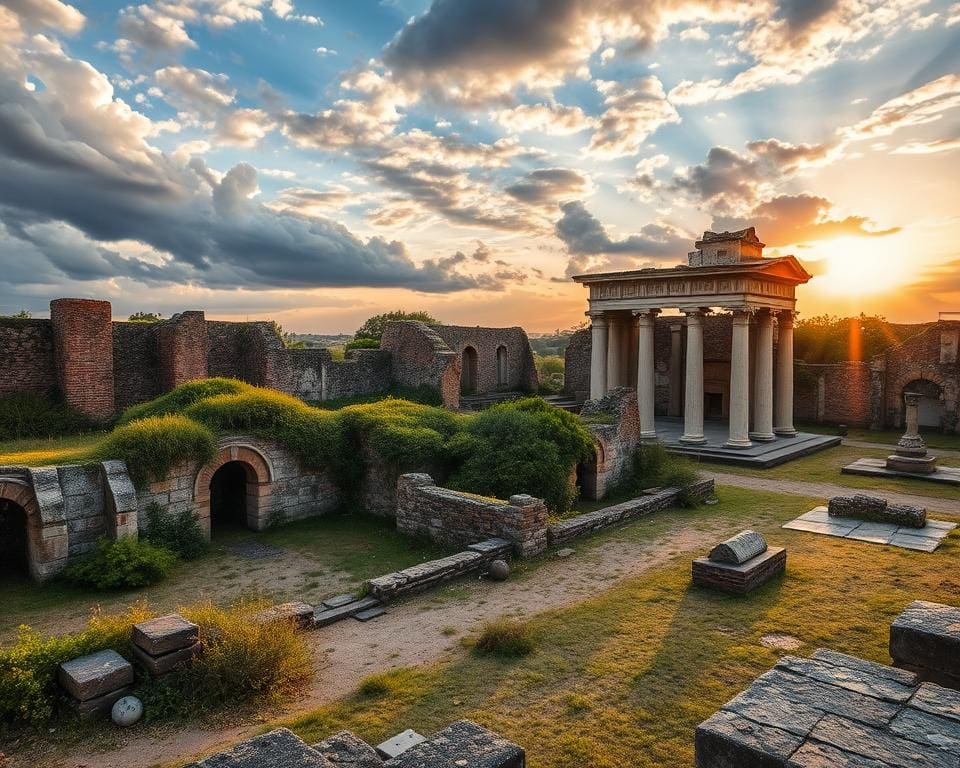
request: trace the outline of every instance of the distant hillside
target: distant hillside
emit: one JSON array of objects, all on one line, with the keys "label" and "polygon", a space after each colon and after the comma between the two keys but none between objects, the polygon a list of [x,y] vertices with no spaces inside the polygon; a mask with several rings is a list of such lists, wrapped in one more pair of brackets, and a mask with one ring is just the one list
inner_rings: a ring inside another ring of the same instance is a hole
[{"label": "distant hillside", "polygon": [[290,333],[286,335],[290,343],[302,342],[306,348],[318,348],[341,347],[354,337],[349,334],[326,335],[322,334],[304,334]]}]

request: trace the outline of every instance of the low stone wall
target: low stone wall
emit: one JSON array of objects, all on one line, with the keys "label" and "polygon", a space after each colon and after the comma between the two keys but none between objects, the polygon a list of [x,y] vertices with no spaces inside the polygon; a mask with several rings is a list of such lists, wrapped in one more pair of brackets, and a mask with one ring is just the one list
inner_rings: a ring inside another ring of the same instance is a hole
[{"label": "low stone wall", "polygon": [[514,547],[512,543],[504,539],[490,539],[468,546],[466,550],[447,557],[427,562],[396,572],[372,579],[367,584],[369,594],[377,599],[385,601],[432,588],[443,582],[484,568],[494,560],[506,557],[513,551]]},{"label": "low stone wall", "polygon": [[[635,518],[661,510],[675,504],[682,491],[676,488],[669,488],[649,496],[640,497],[623,503],[566,519],[550,525],[547,530],[550,547],[565,543],[579,536],[626,522]],[[685,490],[688,495],[700,501],[713,494],[715,482],[711,479],[697,482]]]},{"label": "low stone wall", "polygon": [[397,490],[397,528],[401,533],[428,538],[438,543],[456,546],[464,546],[482,539],[501,538],[510,541],[519,555],[529,557],[543,552],[547,545],[546,530],[548,511],[544,500],[525,495],[514,495],[507,501],[476,496],[436,486],[432,477],[426,474],[416,473],[403,475],[399,478]]}]

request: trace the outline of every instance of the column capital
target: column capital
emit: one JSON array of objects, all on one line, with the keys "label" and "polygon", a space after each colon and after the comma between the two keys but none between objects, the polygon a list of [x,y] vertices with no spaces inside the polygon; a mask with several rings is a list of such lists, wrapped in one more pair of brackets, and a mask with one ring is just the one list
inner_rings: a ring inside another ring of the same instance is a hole
[{"label": "column capital", "polygon": [[705,316],[711,314],[711,309],[708,307],[701,307],[693,309],[688,308],[680,310],[682,314],[688,317],[695,315],[700,316]]},{"label": "column capital", "polygon": [[793,325],[797,314],[795,310],[781,310],[776,313],[778,322],[780,326]]},{"label": "column capital", "polygon": [[653,322],[657,315],[661,313],[661,309],[653,309],[649,310],[631,310],[634,317],[638,318],[642,325],[643,321]]},{"label": "column capital", "polygon": [[607,315],[602,311],[592,310],[584,313],[591,319],[591,325],[607,325]]},{"label": "column capital", "polygon": [[732,318],[734,325],[749,325],[753,314],[753,310],[749,308],[732,309]]}]

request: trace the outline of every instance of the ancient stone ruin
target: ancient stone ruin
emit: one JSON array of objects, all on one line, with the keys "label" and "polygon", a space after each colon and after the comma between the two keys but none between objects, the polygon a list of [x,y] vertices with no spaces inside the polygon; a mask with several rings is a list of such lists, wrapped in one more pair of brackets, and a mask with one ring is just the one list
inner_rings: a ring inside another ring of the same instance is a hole
[{"label": "ancient stone ruin", "polygon": [[787,553],[783,547],[770,548],[762,535],[752,530],[746,530],[715,546],[706,558],[698,558],[692,562],[692,580],[695,585],[735,594],[745,594],[763,585],[785,570]]},{"label": "ancient stone ruin", "polygon": [[903,504],[890,504],[886,499],[859,494],[849,497],[838,496],[830,499],[828,505],[829,517],[849,518],[880,523],[890,523],[901,527],[922,528],[926,525],[926,512],[924,508]]},{"label": "ancient stone ruin", "polygon": [[909,392],[904,394],[906,431],[899,440],[894,454],[887,457],[886,462],[886,468],[892,471],[913,473],[926,475],[936,471],[937,457],[928,456],[926,446],[919,433],[918,418],[918,410],[921,397],[919,393]]}]

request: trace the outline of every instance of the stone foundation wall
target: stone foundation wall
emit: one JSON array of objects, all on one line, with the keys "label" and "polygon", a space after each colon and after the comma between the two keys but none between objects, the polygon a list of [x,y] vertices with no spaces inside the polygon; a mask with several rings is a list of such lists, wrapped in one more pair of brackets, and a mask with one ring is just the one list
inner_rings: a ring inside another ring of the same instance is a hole
[{"label": "stone foundation wall", "polygon": [[820,365],[797,362],[795,366],[795,380],[794,415],[795,421],[806,421],[836,424],[842,423],[854,426],[869,426],[871,422],[871,372],[869,362],[850,362]]},{"label": "stone foundation wall", "polygon": [[633,470],[633,458],[638,446],[640,432],[638,406],[633,390],[622,388],[612,391],[600,400],[590,401],[585,405],[582,414],[588,421],[592,418],[608,418],[613,420],[612,424],[587,424],[588,428],[593,435],[597,445],[594,460],[581,465],[578,470],[581,497],[589,499],[603,499],[609,491],[628,477]]},{"label": "stone foundation wall", "polygon": [[44,395],[56,389],[56,368],[52,322],[47,320],[0,318],[0,359],[3,363],[0,367],[0,397],[16,393],[28,393]]},{"label": "stone foundation wall", "polygon": [[380,349],[391,354],[391,377],[394,383],[405,387],[433,386],[439,389],[444,406],[455,410],[459,407],[460,393],[461,357],[449,347],[434,327],[418,322],[389,322],[383,334]]},{"label": "stone foundation wall", "polygon": [[544,500],[524,495],[513,496],[507,501],[476,496],[436,486],[432,477],[425,474],[406,474],[399,478],[397,490],[397,528],[401,533],[428,538],[438,543],[455,546],[466,546],[484,539],[501,538],[511,542],[519,556],[533,556],[545,550],[547,544],[546,531],[548,511]]}]

